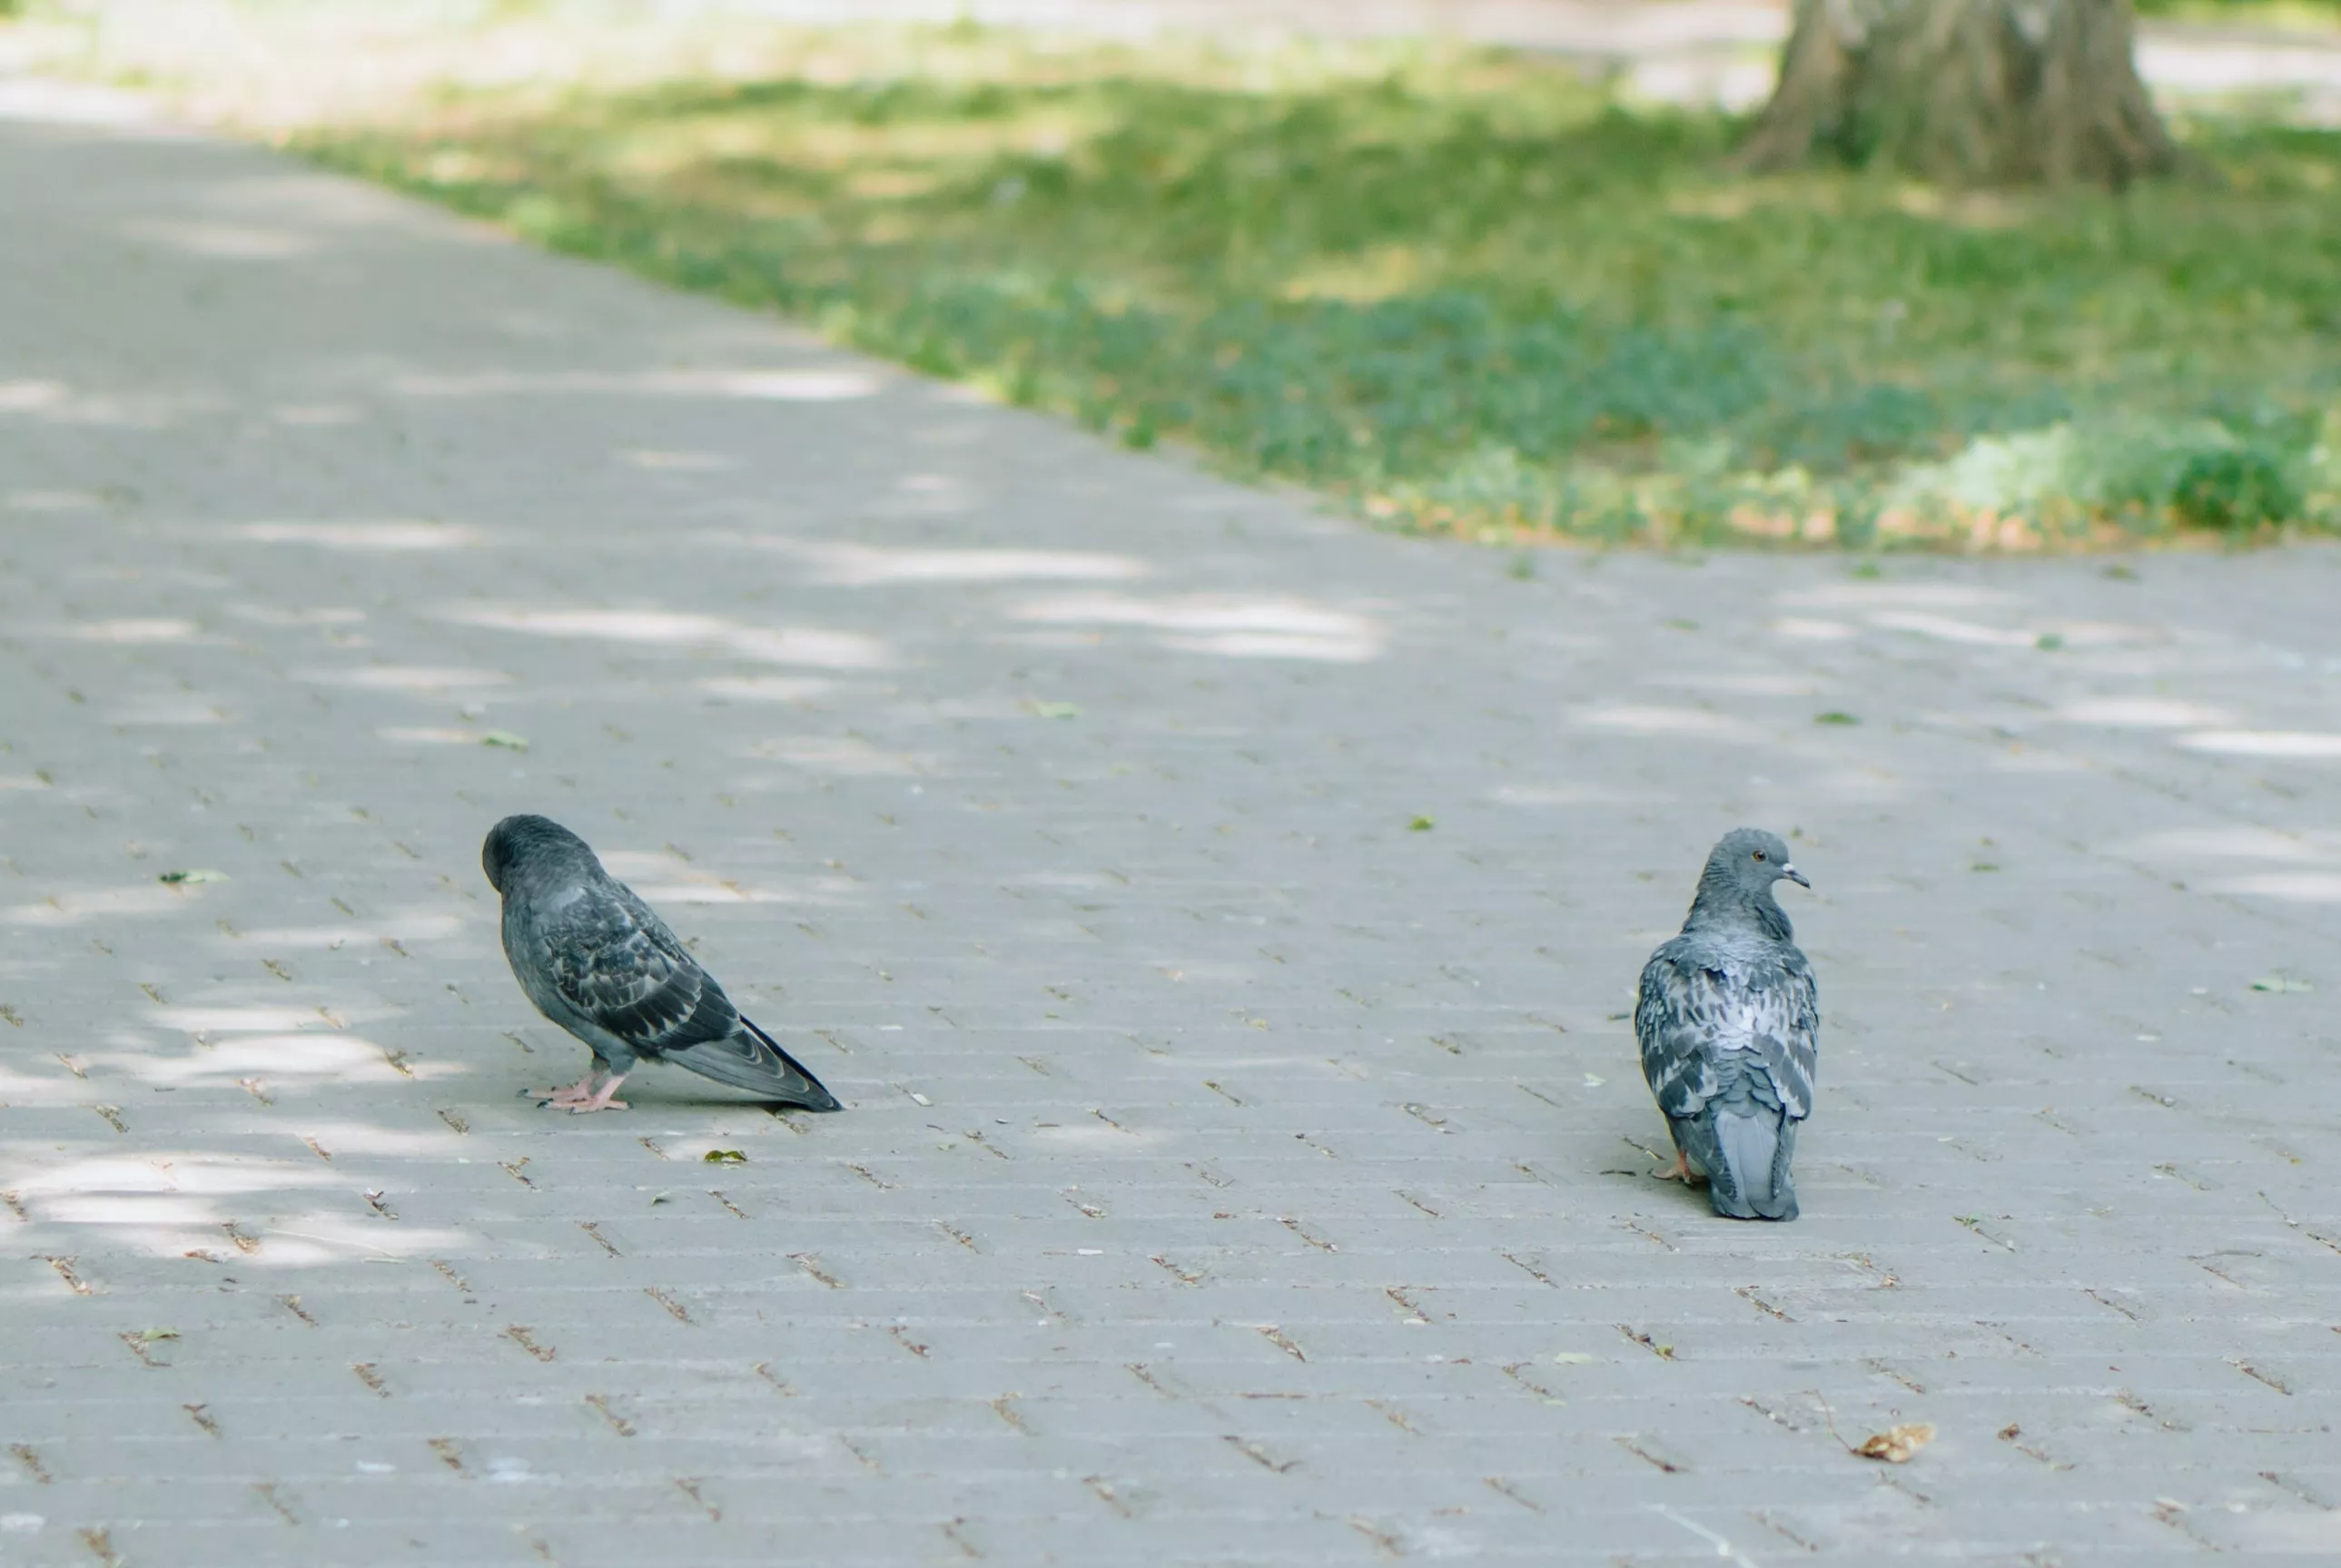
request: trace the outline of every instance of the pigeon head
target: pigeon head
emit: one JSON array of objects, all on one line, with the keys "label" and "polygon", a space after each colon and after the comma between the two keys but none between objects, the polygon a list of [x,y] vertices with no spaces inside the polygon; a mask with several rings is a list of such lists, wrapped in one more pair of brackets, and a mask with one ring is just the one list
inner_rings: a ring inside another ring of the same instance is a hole
[{"label": "pigeon head", "polygon": [[1788,846],[1775,834],[1751,828],[1742,828],[1727,834],[1713,849],[1699,884],[1701,896],[1728,890],[1746,899],[1769,899],[1774,882],[1785,878],[1809,888],[1809,881],[1794,867]]},{"label": "pigeon head", "polygon": [[483,868],[489,882],[501,895],[505,889],[506,878],[517,864],[557,856],[582,855],[591,860],[593,853],[581,839],[557,823],[541,816],[523,814],[508,817],[496,823],[486,837],[482,852]]}]

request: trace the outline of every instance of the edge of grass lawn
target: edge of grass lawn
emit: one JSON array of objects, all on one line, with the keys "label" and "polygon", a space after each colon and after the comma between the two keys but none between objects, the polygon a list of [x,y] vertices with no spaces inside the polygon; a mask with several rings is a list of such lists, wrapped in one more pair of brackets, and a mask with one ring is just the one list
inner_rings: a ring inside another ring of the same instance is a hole
[{"label": "edge of grass lawn", "polygon": [[[1032,57],[1031,79],[991,80],[964,63],[830,84],[783,73],[483,92],[440,87],[374,117],[282,127],[268,138],[304,158],[489,222],[530,243],[804,323],[830,341],[1061,417],[1135,449],[1169,443],[1230,478],[1298,489],[1375,526],[1510,546],[1557,543],[1992,551],[2237,547],[2341,528],[2341,373],[2278,366],[2276,395],[2151,329],[2184,326],[2188,289],[2260,332],[2325,279],[2341,299],[2341,223],[2304,215],[2341,168],[2341,137],[2182,116],[2180,126],[2230,176],[2227,192],[2070,197],[2090,215],[2067,223],[2057,199],[1959,196],[1849,172],[1733,183],[1720,170],[1739,123],[1716,113],[1629,109],[1548,62],[1499,50],[1381,48],[1379,72],[1331,69],[1263,91],[1257,57],[1228,57],[1229,86],[1101,45],[958,26],[895,30],[912,57],[979,45]],[[1853,246],[1852,282],[1915,268],[1949,280],[1848,332],[1807,301],[1732,297],[1730,245],[1783,224],[1818,247]],[[2098,335],[2131,359],[2064,375],[2022,363],[2027,333],[2059,305],[2135,313],[2143,324]],[[1538,202],[1649,231],[1609,245],[1579,278],[1525,279],[1560,225]],[[1015,114],[1084,110],[1097,119],[1067,152],[1006,145],[972,159],[951,150]],[[2256,262],[2171,237],[2179,221],[2224,210],[2291,243]],[[1400,287],[1296,290],[1294,273],[1340,272],[1389,254],[1448,258]],[[787,136],[869,144],[816,178],[792,165]],[[1896,323],[1937,306],[1959,316],[1940,343],[1900,352]],[[2117,277],[2107,299],[2087,292],[2088,267],[2171,273]],[[1176,252],[1190,213],[1200,247],[1166,269],[1143,251]],[[679,171],[668,184],[630,172],[649,149]],[[1708,275],[1667,251],[1709,243]],[[1257,260],[1280,244],[1299,256],[1282,273]],[[1099,238],[1101,219],[1121,222],[1136,239]],[[857,194],[891,180],[911,195]],[[902,156],[921,136],[945,151]]]}]

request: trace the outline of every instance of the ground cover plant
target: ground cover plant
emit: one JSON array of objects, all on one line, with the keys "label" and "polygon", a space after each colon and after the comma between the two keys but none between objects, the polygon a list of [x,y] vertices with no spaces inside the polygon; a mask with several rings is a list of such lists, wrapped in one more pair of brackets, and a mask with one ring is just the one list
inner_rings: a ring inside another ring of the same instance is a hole
[{"label": "ground cover plant", "polygon": [[[2177,116],[2199,176],[2121,194],[1956,194],[1854,171],[1744,177],[1728,161],[1739,123],[1720,114],[1631,104],[1567,62],[1443,45],[1075,39],[962,27],[808,30],[732,22],[624,45],[618,23],[530,5],[371,40],[379,91],[313,94],[272,129],[304,155],[495,221],[540,243],[812,322],[835,339],[1072,419],[1136,447],[1175,442],[1235,475],[1294,482],[1380,523],[1509,543],[1538,539],[2018,549],[2271,534],[2341,524],[2341,135],[2233,114]],[[234,65],[246,74],[294,69],[254,45]],[[289,25],[259,8],[246,36]]]},{"label": "ground cover plant", "polygon": [[2341,0],[2133,0],[2135,12],[2141,17],[2171,19],[2208,24],[2245,25],[2321,31],[2341,26]]}]

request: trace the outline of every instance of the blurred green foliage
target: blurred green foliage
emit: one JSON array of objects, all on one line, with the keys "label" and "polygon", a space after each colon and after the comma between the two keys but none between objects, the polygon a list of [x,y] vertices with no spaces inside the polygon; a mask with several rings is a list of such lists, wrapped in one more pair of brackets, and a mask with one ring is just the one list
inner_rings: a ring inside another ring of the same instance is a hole
[{"label": "blurred green foliage", "polygon": [[1237,474],[1299,481],[1384,522],[1506,539],[1539,531],[1663,541],[1748,537],[2037,545],[2340,519],[2341,135],[2208,119],[2182,129],[2218,177],[2112,195],[1953,196],[1874,176],[1827,173],[1746,180],[1725,166],[1738,125],[1720,114],[1629,108],[1562,65],[1494,53],[1328,45],[1127,47],[960,29],[806,34],[746,77],[439,94],[385,121],[311,128],[295,142],[314,157],[501,222],[535,241],[691,288],[812,318],[838,339],[1143,445],[1176,440]]},{"label": "blurred green foliage", "polygon": [[2323,27],[2341,25],[2341,0],[2135,0],[2134,8],[2140,16],[2195,21],[2239,23],[2258,25]]}]

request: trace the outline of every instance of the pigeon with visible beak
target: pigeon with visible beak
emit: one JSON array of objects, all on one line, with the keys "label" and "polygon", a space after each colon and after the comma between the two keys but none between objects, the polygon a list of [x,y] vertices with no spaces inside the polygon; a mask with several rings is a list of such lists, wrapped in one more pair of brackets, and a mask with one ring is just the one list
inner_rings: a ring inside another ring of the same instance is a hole
[{"label": "pigeon with visible beak", "polygon": [[840,1109],[839,1101],[761,1028],[744,1017],[660,918],[630,888],[609,876],[589,847],[571,831],[541,816],[519,815],[497,822],[483,846],[483,869],[503,899],[502,938],[508,960],[523,991],[544,1016],[591,1047],[596,1061],[574,1086],[543,1091],[544,1102],[581,1114],[626,1107],[613,1096],[642,1059],[670,1062],[769,1102],[822,1111]]},{"label": "pigeon with visible beak", "polygon": [[1661,1177],[1689,1181],[1704,1175],[1716,1214],[1741,1219],[1793,1220],[1799,1211],[1790,1176],[1797,1132],[1813,1105],[1818,1024],[1817,982],[1771,888],[1781,878],[1809,888],[1777,835],[1742,828],[1725,836],[1711,851],[1681,934],[1657,949],[1643,970],[1634,1018],[1645,1073],[1678,1149],[1677,1164]]}]

